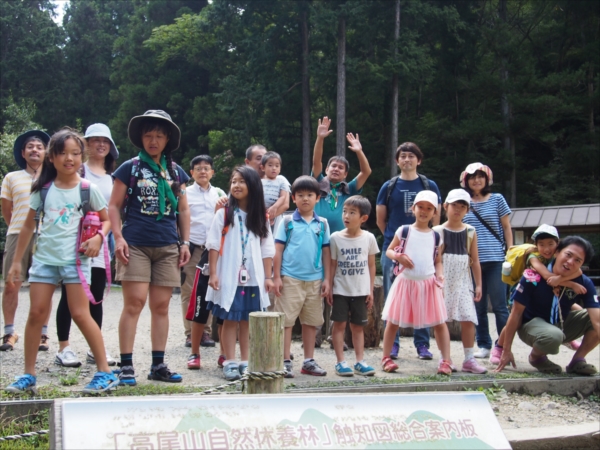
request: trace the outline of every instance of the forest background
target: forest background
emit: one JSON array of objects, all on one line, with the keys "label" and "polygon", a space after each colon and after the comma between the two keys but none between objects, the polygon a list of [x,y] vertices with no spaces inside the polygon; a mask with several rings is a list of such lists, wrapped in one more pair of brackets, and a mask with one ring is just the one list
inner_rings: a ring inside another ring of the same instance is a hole
[{"label": "forest background", "polygon": [[[332,118],[335,132],[325,141],[325,157],[346,153],[351,165],[350,178],[359,171],[353,152],[346,152],[345,132],[358,133],[373,170],[363,192],[373,203],[382,184],[397,172],[392,156],[399,142],[415,141],[426,154],[419,171],[437,182],[443,194],[458,186],[459,173],[471,162],[482,161],[494,170],[494,191],[502,193],[513,208],[600,202],[600,153],[597,127],[599,116],[600,4],[593,0],[274,0],[264,1],[210,0],[71,0],[65,8],[62,24],[55,23],[56,5],[48,0],[1,0],[0,5],[0,177],[16,168],[12,154],[13,139],[24,130],[37,127],[53,132],[66,125],[83,131],[90,123],[108,123],[121,154],[119,162],[137,154],[126,135],[128,119],[149,109],[165,109],[182,130],[182,144],[173,158],[185,168],[196,154],[207,153],[216,159],[217,171],[213,184],[226,188],[231,167],[243,161],[245,148],[256,142],[283,155],[282,174],[291,180],[309,171],[317,120],[326,115]],[[600,238],[588,236],[600,252]],[[369,227],[376,232],[372,216]]]}]

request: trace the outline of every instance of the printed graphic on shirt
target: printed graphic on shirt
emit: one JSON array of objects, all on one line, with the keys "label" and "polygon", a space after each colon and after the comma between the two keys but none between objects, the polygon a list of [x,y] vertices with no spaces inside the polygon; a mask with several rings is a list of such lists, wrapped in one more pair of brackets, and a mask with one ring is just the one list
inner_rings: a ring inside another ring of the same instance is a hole
[{"label": "printed graphic on shirt", "polygon": [[71,224],[72,222],[73,213],[77,207],[76,205],[69,203],[62,208],[58,210],[53,208],[48,208],[49,210],[50,216],[56,215],[56,219],[53,221],[54,225],[60,224]]},{"label": "printed graphic on shirt", "polygon": [[340,248],[341,259],[338,259],[338,263],[339,273],[343,276],[351,276],[364,275],[366,272],[368,264],[368,259],[364,259],[361,248],[351,247],[353,248]]},{"label": "printed graphic on shirt", "polygon": [[[138,179],[137,184],[140,194],[137,198],[141,204],[141,213],[147,215],[154,216],[159,214],[159,199],[157,186],[158,182],[157,175],[147,168],[140,168],[143,178]],[[165,211],[164,215],[166,216],[170,215],[171,209],[171,203],[165,198]],[[168,176],[167,180],[170,186],[172,182]]]},{"label": "printed graphic on shirt", "polygon": [[412,213],[412,209],[411,209],[414,202],[414,198],[416,197],[417,193],[417,192],[407,190],[403,190],[402,192],[401,190],[403,197],[404,195],[404,210],[405,214],[410,214]]}]

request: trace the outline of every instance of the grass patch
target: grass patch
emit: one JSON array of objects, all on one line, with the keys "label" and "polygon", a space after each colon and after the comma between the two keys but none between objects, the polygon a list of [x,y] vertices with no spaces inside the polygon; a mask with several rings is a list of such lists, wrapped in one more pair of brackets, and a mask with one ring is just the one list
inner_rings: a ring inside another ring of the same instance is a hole
[{"label": "grass patch", "polygon": [[75,385],[79,383],[79,379],[81,372],[81,368],[77,368],[77,370],[73,373],[67,373],[67,374],[63,376],[59,376],[59,383],[64,386],[71,386]]},{"label": "grass patch", "polygon": [[[16,417],[0,416],[0,435],[3,436],[17,435],[30,432],[49,429],[49,411],[40,411],[38,413],[22,417]],[[49,449],[49,435],[41,435],[9,441],[5,441],[0,444],[2,449]]]}]

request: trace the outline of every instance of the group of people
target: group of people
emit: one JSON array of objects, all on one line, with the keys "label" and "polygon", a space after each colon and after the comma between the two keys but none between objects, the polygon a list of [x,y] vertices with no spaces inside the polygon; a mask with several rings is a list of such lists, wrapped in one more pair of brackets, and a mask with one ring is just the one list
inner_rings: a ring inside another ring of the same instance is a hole
[{"label": "group of people", "polygon": [[[364,330],[373,301],[376,256],[380,251],[374,235],[362,228],[371,213],[371,203],[359,194],[372,171],[357,134],[347,133],[349,148],[358,157],[360,173],[348,183],[349,163],[343,156],[333,156],[323,171],[323,142],[331,133],[329,118],[319,119],[311,176],[300,176],[291,185],[281,173],[282,157],[258,144],[247,148],[245,165],[233,168],[227,194],[210,183],[215,168],[209,155],[199,155],[191,161],[189,174],[172,160],[172,153],[179,148],[181,131],[163,110],[151,110],[130,120],[127,136],[140,153],[115,169],[118,152],[107,125],[92,124],[83,136],[68,127],[51,136],[34,129],[16,138],[13,155],[23,170],[7,174],[2,185],[2,215],[9,226],[2,268],[6,286],[3,296],[4,334],[0,350],[12,350],[19,338],[13,326],[19,291],[30,261],[29,275],[31,304],[25,331],[25,373],[5,389],[12,393],[36,388],[36,352],[48,349],[48,325],[54,288],[62,281],[62,293],[56,316],[59,345],[55,363],[66,366],[81,365],[68,343],[72,318],[89,344],[87,362],[97,364],[98,371],[83,391],[90,394],[137,383],[133,354],[138,319],[147,301],[150,309],[152,354],[148,380],[180,383],[183,377],[165,364],[165,350],[169,327],[168,310],[173,288],[181,287],[185,345],[191,348],[187,369],[201,369],[200,347],[216,345],[210,338],[211,315],[217,319],[220,350],[219,364],[227,380],[238,380],[248,367],[249,313],[269,309],[285,314],[284,355],[285,377],[294,377],[291,351],[292,327],[300,318],[304,353],[300,372],[321,377],[327,373],[314,359],[315,338],[325,320],[332,320],[332,341],[337,360],[334,373],[341,376],[373,375],[376,371],[364,358]],[[515,362],[510,348],[516,332],[532,349],[529,362],[543,372],[555,373],[563,370],[546,358],[565,342],[577,349],[566,371],[581,374],[596,373],[584,357],[600,343],[600,310],[594,286],[579,268],[594,255],[590,244],[578,236],[559,240],[557,231],[534,234],[537,250],[526,261],[531,270],[512,290],[513,306],[509,315],[501,273],[506,251],[512,244],[508,205],[500,194],[491,193],[492,169],[480,163],[470,164],[460,176],[461,189],[451,189],[443,203],[436,183],[417,172],[424,155],[416,144],[408,142],[399,146],[395,157],[401,173],[383,185],[376,200],[377,225],[384,237],[381,258],[385,304],[382,317],[386,321],[381,368],[388,373],[398,370],[399,327],[412,327],[418,358],[431,360],[429,328],[433,328],[441,356],[436,373],[448,375],[457,370],[452,362],[447,321],[460,321],[464,353],[463,372],[486,373],[476,358],[489,358],[500,369]],[[102,336],[102,304],[112,256],[116,259],[116,276],[123,286],[123,308],[119,324],[119,369],[109,369],[117,363],[105,349]],[[80,222],[87,209],[98,213],[98,232],[82,243]],[[344,331],[349,320],[356,362],[349,365],[344,356]],[[499,338],[492,347],[487,313],[488,296],[492,305]],[[323,317],[323,299],[331,305],[331,317]],[[291,198],[297,209],[285,215]],[[448,219],[440,225],[443,208]]]}]

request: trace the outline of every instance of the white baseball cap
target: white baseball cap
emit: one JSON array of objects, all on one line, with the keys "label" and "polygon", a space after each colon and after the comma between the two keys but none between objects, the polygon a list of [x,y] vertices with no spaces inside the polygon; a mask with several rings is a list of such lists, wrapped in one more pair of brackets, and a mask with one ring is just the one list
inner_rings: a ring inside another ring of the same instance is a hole
[{"label": "white baseball cap", "polygon": [[467,205],[470,204],[471,198],[468,192],[463,189],[458,188],[460,189],[454,189],[449,192],[446,198],[445,203],[453,203],[459,201],[463,201],[467,203]]},{"label": "white baseball cap", "polygon": [[437,209],[438,203],[438,197],[436,193],[430,190],[423,190],[418,193],[415,198],[413,204],[423,201],[427,202],[431,204]]},{"label": "white baseball cap", "polygon": [[532,236],[532,239],[535,240],[539,235],[543,234],[547,234],[559,239],[559,235],[557,229],[553,226],[545,224],[542,224],[535,230]]}]

